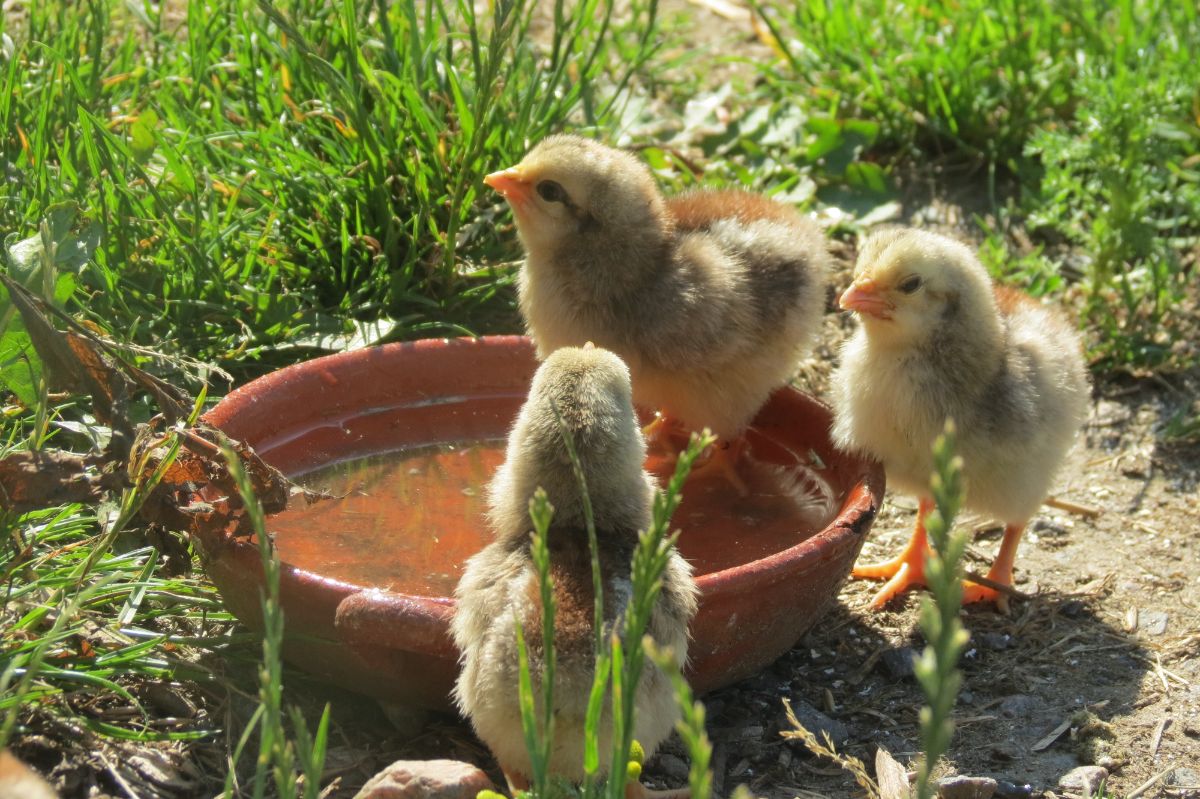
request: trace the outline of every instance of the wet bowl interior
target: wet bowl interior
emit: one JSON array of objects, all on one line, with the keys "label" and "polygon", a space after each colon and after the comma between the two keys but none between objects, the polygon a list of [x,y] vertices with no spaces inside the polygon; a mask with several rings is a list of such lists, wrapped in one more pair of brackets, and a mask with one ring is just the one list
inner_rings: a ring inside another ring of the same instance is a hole
[{"label": "wet bowl interior", "polygon": [[[264,459],[295,479],[340,497],[308,506],[300,502],[268,520],[283,563],[281,594],[289,634],[284,654],[296,665],[351,690],[436,709],[446,709],[459,655],[448,635],[453,590],[465,560],[489,540],[483,515],[487,482],[503,455],[503,443],[537,365],[528,338],[509,336],[394,344],[321,358],[273,372],[229,394],[205,419],[253,446]],[[789,649],[828,607],[855,560],[882,496],[884,481],[879,466],[836,452],[828,441],[829,412],[823,405],[790,387],[776,392],[754,421],[742,473],[751,493],[740,498],[718,474],[691,480],[674,521],[681,530],[680,550],[694,565],[703,600],[693,627],[689,675],[699,692],[726,685],[753,674]],[[256,543],[211,533],[199,540],[207,570],[231,610],[251,627],[261,627],[259,599],[262,574]],[[664,477],[671,468],[666,458],[651,458],[647,468]]]}]

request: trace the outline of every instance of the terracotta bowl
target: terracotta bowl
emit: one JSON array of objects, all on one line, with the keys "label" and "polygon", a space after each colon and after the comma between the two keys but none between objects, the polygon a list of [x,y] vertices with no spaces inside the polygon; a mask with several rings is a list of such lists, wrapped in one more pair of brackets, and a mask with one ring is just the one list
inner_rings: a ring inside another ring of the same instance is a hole
[{"label": "terracotta bowl", "polygon": [[[342,498],[286,511],[267,520],[283,561],[281,593],[288,629],[286,656],[296,665],[342,686],[381,698],[444,710],[457,672],[457,652],[447,632],[454,605],[451,595],[465,559],[489,540],[482,513],[486,482],[502,459],[502,445],[537,365],[528,338],[509,336],[394,344],[316,359],[271,373],[231,393],[206,416],[208,421],[254,446],[261,456],[288,475],[337,494]],[[828,607],[857,556],[883,495],[884,479],[880,466],[836,452],[828,441],[829,409],[794,389],[779,390],[758,415],[748,435],[750,457],[742,469],[751,494],[740,498],[719,475],[691,479],[673,523],[682,529],[680,550],[694,565],[703,600],[692,631],[690,678],[700,692],[749,677],[789,649]],[[256,544],[211,534],[199,541],[208,572],[232,611],[251,627],[260,627],[259,594],[262,576]],[[666,475],[670,462],[652,457],[647,468]]]}]

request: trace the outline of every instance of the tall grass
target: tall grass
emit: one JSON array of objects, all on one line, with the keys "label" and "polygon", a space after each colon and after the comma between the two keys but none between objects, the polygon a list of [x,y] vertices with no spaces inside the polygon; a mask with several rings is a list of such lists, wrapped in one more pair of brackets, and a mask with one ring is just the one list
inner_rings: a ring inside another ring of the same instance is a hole
[{"label": "tall grass", "polygon": [[470,2],[360,2],[193,0],[179,18],[177,4],[49,1],[31,4],[6,33],[16,45],[0,72],[0,160],[6,172],[0,200],[0,231],[29,231],[52,204],[71,199],[104,228],[79,308],[101,321],[120,320],[141,344],[176,340],[181,348],[209,359],[247,359],[273,345],[328,346],[353,330],[353,320],[386,318],[400,337],[435,331],[478,329],[511,311],[505,276],[483,267],[514,253],[511,235],[499,231],[494,198],[479,195],[481,174],[514,161],[531,142],[567,123],[610,128],[630,75],[653,53],[656,2],[638,3],[617,22],[613,0],[556,1],[540,15],[531,0],[497,0],[483,17]]}]

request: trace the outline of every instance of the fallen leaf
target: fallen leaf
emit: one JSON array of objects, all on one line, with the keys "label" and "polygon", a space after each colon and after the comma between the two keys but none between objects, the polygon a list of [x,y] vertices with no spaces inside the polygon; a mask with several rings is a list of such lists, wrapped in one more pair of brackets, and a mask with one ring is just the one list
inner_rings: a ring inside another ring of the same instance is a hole
[{"label": "fallen leaf", "polygon": [[875,761],[876,781],[879,788],[880,799],[907,799],[911,796],[906,769],[897,761],[883,747],[877,747]]}]

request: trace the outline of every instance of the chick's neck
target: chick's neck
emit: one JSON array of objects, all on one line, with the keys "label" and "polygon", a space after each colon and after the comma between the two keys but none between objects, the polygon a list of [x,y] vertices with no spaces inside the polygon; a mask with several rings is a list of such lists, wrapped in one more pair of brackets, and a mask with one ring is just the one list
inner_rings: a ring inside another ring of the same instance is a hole
[{"label": "chick's neck", "polygon": [[[578,307],[608,310],[622,304],[634,302],[666,262],[675,231],[663,209],[652,206],[645,208],[645,215],[625,226],[598,220],[555,248],[547,265],[554,270],[571,299],[578,302]],[[530,258],[530,268],[537,269],[536,259]]]}]

